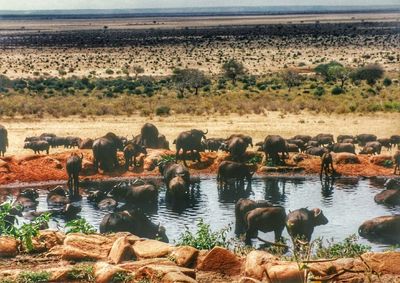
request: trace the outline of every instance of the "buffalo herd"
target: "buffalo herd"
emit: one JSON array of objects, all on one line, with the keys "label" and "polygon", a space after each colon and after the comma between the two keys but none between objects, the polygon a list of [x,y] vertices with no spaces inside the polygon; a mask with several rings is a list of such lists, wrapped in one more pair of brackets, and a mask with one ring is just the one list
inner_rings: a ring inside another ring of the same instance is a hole
[{"label": "buffalo herd", "polygon": [[[241,134],[234,134],[226,138],[207,138],[208,131],[192,129],[181,133],[173,142],[176,147],[175,160],[160,160],[157,165],[166,187],[166,197],[173,202],[178,203],[190,197],[193,189],[193,183],[186,161],[189,156],[193,162],[201,162],[201,152],[222,150],[229,153],[229,157],[218,165],[217,180],[220,188],[243,188],[245,180],[249,187],[257,167],[247,164],[246,148],[254,146],[252,137]],[[142,237],[157,238],[168,242],[164,227],[155,224],[138,208],[144,205],[158,206],[158,187],[154,182],[137,179],[134,181],[122,182],[109,189],[90,192],[87,199],[99,209],[114,211],[103,217],[100,226],[100,232],[110,232],[127,231]],[[120,166],[117,155],[117,151],[123,151],[126,169],[143,165],[137,163],[137,157],[147,154],[147,149],[156,148],[169,149],[169,143],[153,124],[146,123],[138,136],[132,136],[132,140],[118,136],[111,132],[94,140],[75,137],[60,138],[53,134],[43,134],[37,137],[26,137],[24,148],[31,148],[34,152],[49,151],[50,147],[63,146],[67,148],[75,147],[92,149],[95,170],[112,171]],[[383,146],[389,150],[394,146],[400,144],[400,135],[394,135],[389,138],[378,138],[373,134],[349,135],[339,135],[335,141],[332,134],[319,134],[313,137],[308,135],[297,135],[289,139],[285,139],[278,135],[269,135],[261,142],[256,143],[257,150],[265,153],[266,159],[277,165],[285,164],[290,152],[295,152],[321,156],[321,174],[334,172],[332,153],[346,152],[356,154],[356,145],[361,147],[360,154],[379,154]],[[245,233],[245,242],[250,244],[252,238],[257,237],[258,231],[267,232],[274,232],[276,241],[280,241],[284,228],[293,238],[309,242],[315,227],[327,224],[328,220],[319,208],[310,209],[302,208],[286,213],[285,208],[262,200],[256,201],[242,198],[237,201],[235,208],[236,223],[235,230],[237,234]],[[79,186],[79,174],[82,168],[83,155],[72,153],[65,164],[68,175],[68,192],[61,187],[56,187],[47,194],[47,203],[58,208],[50,212],[67,218],[74,217],[81,210],[72,203],[80,199]],[[25,208],[31,208],[37,206],[38,193],[31,189],[20,192],[15,202]],[[382,193],[374,199],[379,203],[400,198],[397,188]],[[7,130],[0,125],[0,152],[3,156],[8,143]],[[394,153],[394,174],[399,170],[400,160],[400,150]],[[125,203],[122,207],[118,206],[120,202]]]}]

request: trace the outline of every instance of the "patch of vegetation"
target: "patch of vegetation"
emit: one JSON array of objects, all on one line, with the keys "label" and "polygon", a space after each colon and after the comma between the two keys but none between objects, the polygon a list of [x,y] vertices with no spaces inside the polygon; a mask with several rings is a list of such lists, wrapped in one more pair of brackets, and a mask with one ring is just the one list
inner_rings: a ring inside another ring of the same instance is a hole
[{"label": "patch of vegetation", "polygon": [[343,241],[335,243],[333,240],[327,241],[327,246],[323,245],[322,239],[316,240],[317,247],[315,255],[318,258],[338,258],[353,257],[357,257],[362,254],[371,250],[371,246],[361,244],[357,242],[359,238],[354,234],[353,234],[343,240]]},{"label": "patch of vegetation", "polygon": [[126,272],[122,271],[118,272],[112,277],[111,283],[127,283],[133,280],[133,276],[130,274]]},{"label": "patch of vegetation", "polygon": [[162,155],[159,160],[157,165],[171,163],[171,162],[175,162],[176,158],[176,156],[174,155]]},{"label": "patch of vegetation", "polygon": [[50,273],[43,271],[28,271],[24,272],[21,272],[18,276],[16,281],[19,283],[31,283],[48,282],[50,278]]},{"label": "patch of vegetation", "polygon": [[256,154],[248,160],[247,163],[252,164],[252,165],[259,164],[261,163],[263,158],[261,154]]},{"label": "patch of vegetation", "polygon": [[66,223],[65,227],[68,229],[66,233],[78,233],[91,234],[96,233],[96,229],[89,223],[83,218],[78,219],[72,220]]},{"label": "patch of vegetation", "polygon": [[217,231],[212,231],[209,224],[204,223],[204,220],[200,218],[197,224],[197,229],[196,233],[192,233],[186,226],[185,231],[180,235],[176,245],[183,246],[191,246],[200,250],[205,249],[211,249],[217,246],[228,248],[230,244],[228,238],[227,240],[227,235],[231,228],[230,226]]},{"label": "patch of vegetation", "polygon": [[382,165],[387,168],[389,168],[393,167],[393,161],[391,160],[385,160]]},{"label": "patch of vegetation", "polygon": [[171,110],[169,106],[161,106],[157,108],[156,109],[156,115],[161,116],[168,116],[170,114],[170,110]]},{"label": "patch of vegetation", "polygon": [[95,280],[94,275],[94,269],[92,265],[82,264],[77,264],[79,265],[75,265],[68,273],[67,278],[73,280],[84,280],[88,282],[92,282]]}]

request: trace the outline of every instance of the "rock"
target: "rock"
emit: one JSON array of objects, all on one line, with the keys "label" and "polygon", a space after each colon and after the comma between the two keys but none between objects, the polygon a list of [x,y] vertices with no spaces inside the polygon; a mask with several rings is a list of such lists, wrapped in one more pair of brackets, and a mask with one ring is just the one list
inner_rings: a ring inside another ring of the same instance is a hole
[{"label": "rock", "polygon": [[48,281],[55,282],[68,282],[69,276],[71,269],[70,265],[69,267],[61,267],[49,269],[46,269],[46,271],[50,273],[50,280]]},{"label": "rock", "polygon": [[375,194],[374,201],[380,204],[399,205],[400,203],[400,189],[389,189],[381,192],[376,195]]},{"label": "rock", "polygon": [[154,258],[150,259],[146,259],[137,261],[130,261],[117,265],[120,267],[124,269],[129,271],[134,272],[141,268],[142,267],[149,265],[155,265],[162,266],[160,265],[176,266],[176,264],[172,261],[168,259],[164,258]]},{"label": "rock", "polygon": [[237,275],[241,272],[242,264],[241,260],[237,256],[231,252],[224,248],[219,247],[215,247],[207,253],[198,265],[196,269],[203,271],[213,271],[229,275]]},{"label": "rock", "polygon": [[38,252],[42,252],[47,251],[56,246],[61,245],[62,245],[65,238],[65,235],[62,233],[57,231],[45,230],[41,230],[38,236],[32,239],[33,244],[34,248],[34,251]]},{"label": "rock", "polygon": [[381,166],[386,166],[384,165],[391,164],[393,161],[393,159],[391,155],[387,154],[382,154],[378,155],[374,155],[369,158],[370,163]]},{"label": "rock", "polygon": [[400,275],[400,252],[391,251],[387,252],[371,252],[363,254],[362,257],[368,264],[373,270],[381,274],[389,274]]},{"label": "rock", "polygon": [[322,262],[312,263],[308,264],[310,272],[315,276],[319,277],[323,277],[339,273],[345,269],[349,270],[354,268],[355,262],[356,261],[352,258],[344,258],[333,261]]},{"label": "rock", "polygon": [[350,153],[343,152],[341,153],[337,153],[333,154],[333,158],[336,164],[359,164],[361,163],[357,155]]},{"label": "rock", "polygon": [[14,238],[7,236],[1,236],[0,239],[0,257],[13,257],[17,255],[18,253],[20,242]]},{"label": "rock", "polygon": [[[192,269],[180,267],[173,265],[174,266],[162,265],[157,265],[151,264],[143,267],[138,270],[137,271],[135,277],[136,280],[150,279],[152,283],[153,282],[165,282],[162,280],[167,274],[172,273],[176,273],[184,275],[194,279],[196,278],[196,274],[194,270]],[[178,282],[180,281],[176,281],[174,282]]]},{"label": "rock", "polygon": [[132,245],[137,241],[143,241],[144,239],[134,235],[128,232],[119,232],[110,234],[103,235],[112,241],[113,242],[115,242],[117,239],[122,237],[126,237],[127,241]]},{"label": "rock", "polygon": [[153,258],[158,258],[166,256],[176,248],[164,242],[163,242],[155,240],[143,240],[145,241],[141,241],[135,242],[135,243],[132,247],[135,255],[138,259]]},{"label": "rock", "polygon": [[298,264],[295,262],[280,262],[276,264],[267,265],[267,269],[268,277],[272,282],[293,283],[303,283],[304,281],[304,271],[299,270]]},{"label": "rock", "polygon": [[183,247],[179,247],[170,254],[170,258],[172,258],[178,266],[188,267],[192,265],[196,260],[199,253],[200,252],[196,249],[192,247],[188,246],[181,246]]},{"label": "rock", "polygon": [[245,264],[244,269],[244,275],[253,278],[260,280],[266,279],[266,264],[272,262],[276,261],[279,259],[278,258],[271,254],[267,252],[261,251],[252,251],[247,255]]},{"label": "rock", "polygon": [[132,249],[127,237],[119,237],[114,243],[108,256],[108,258],[112,263],[117,264],[121,262],[121,261],[128,260],[132,258]]},{"label": "rock", "polygon": [[169,272],[163,277],[161,281],[164,283],[196,283],[197,281],[190,277],[180,272]]},{"label": "rock", "polygon": [[[239,283],[262,283],[262,281],[260,281],[256,279],[249,277],[242,277],[241,279],[240,277]],[[269,281],[265,281],[263,282],[268,282]]]},{"label": "rock", "polygon": [[98,283],[106,283],[113,282],[114,277],[118,274],[123,273],[129,273],[129,272],[117,266],[111,265],[105,262],[97,262],[94,266],[94,270],[95,282]]},{"label": "rock", "polygon": [[98,260],[105,260],[110,252],[113,242],[106,237],[97,234],[87,235],[74,233],[72,234],[68,234],[65,239],[61,251],[61,255],[64,259],[73,260],[91,259]]}]

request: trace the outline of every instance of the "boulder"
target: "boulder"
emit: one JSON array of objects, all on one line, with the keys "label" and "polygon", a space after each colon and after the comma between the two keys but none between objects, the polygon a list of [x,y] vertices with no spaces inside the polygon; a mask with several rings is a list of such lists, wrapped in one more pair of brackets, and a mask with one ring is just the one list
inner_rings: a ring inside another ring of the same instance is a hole
[{"label": "boulder", "polygon": [[180,272],[169,272],[163,277],[161,281],[164,283],[196,283],[197,281],[190,277]]},{"label": "boulder", "polygon": [[135,243],[132,247],[135,255],[138,259],[155,258],[165,257],[175,249],[175,247],[163,242],[155,240],[143,240],[145,241],[141,241],[135,242]]},{"label": "boulder", "polygon": [[113,280],[116,275],[122,273],[129,273],[129,272],[117,266],[108,264],[109,263],[103,262],[97,262],[94,266],[94,270],[95,282],[98,283],[105,283],[114,282]]},{"label": "boulder", "polygon": [[38,236],[33,238],[32,240],[33,246],[33,250],[37,252],[43,252],[47,251],[56,246],[61,245],[62,245],[65,238],[65,235],[62,233],[57,231],[45,230],[41,230]]},{"label": "boulder", "polygon": [[266,279],[266,264],[269,263],[279,260],[276,256],[264,251],[256,251],[256,250],[249,253],[246,258],[244,269],[244,275],[248,277],[254,278],[260,280]]},{"label": "boulder", "polygon": [[120,237],[113,243],[112,247],[108,256],[108,258],[112,263],[117,264],[121,262],[121,261],[128,260],[132,258],[133,252],[130,244],[127,238],[128,237]]},{"label": "boulder", "polygon": [[272,264],[267,264],[267,268],[268,278],[273,282],[296,283],[300,283],[304,282],[304,271],[300,270],[299,269],[298,264],[295,262],[280,262]]},{"label": "boulder", "polygon": [[374,155],[369,158],[370,163],[381,166],[387,166],[387,164],[392,164],[393,160],[392,156],[388,154],[381,154],[379,155]]},{"label": "boulder", "polygon": [[180,247],[179,247],[170,254],[170,258],[179,266],[188,267],[192,265],[195,261],[197,258],[199,251],[196,249],[192,247],[188,246],[182,246]]},{"label": "boulder", "polygon": [[369,252],[362,255],[363,260],[368,263],[369,266],[375,271],[381,274],[389,274],[400,275],[400,252],[392,251],[386,252]]},{"label": "boulder", "polygon": [[1,236],[0,239],[0,257],[13,257],[17,255],[18,254],[20,242],[14,238],[13,237],[5,236]]},{"label": "boulder", "polygon": [[375,194],[374,201],[380,204],[399,205],[400,203],[400,189],[387,189],[389,190],[384,190],[376,195]]},{"label": "boulder", "polygon": [[[262,283],[262,281],[260,281],[256,279],[249,277],[242,277],[241,279],[240,277],[239,283]],[[263,282],[268,282],[269,281],[265,281]]]},{"label": "boulder", "polygon": [[109,239],[107,237],[95,234],[91,235],[87,235],[83,234],[74,233],[72,234],[68,234],[64,240],[64,244],[59,252],[64,259],[71,260],[81,260],[85,259],[102,260],[106,259],[111,249],[113,242]]},{"label": "boulder", "polygon": [[341,153],[337,153],[333,154],[333,158],[336,164],[359,164],[361,163],[357,155],[350,153],[343,152]]},{"label": "boulder", "polygon": [[210,251],[208,252],[197,266],[197,269],[203,271],[213,271],[229,275],[236,275],[240,274],[242,267],[242,261],[234,254],[228,250],[224,248],[220,247],[215,247]]},{"label": "boulder", "polygon": [[136,261],[129,261],[119,264],[118,266],[124,269],[132,272],[136,272],[139,269],[145,266],[150,265],[155,265],[162,266],[160,265],[176,266],[176,264],[172,261],[166,258],[153,258],[151,259],[147,259]]},{"label": "boulder", "polygon": [[194,270],[195,269],[183,268],[185,267],[180,267],[173,265],[170,266],[166,265],[161,265],[151,264],[143,267],[137,270],[135,274],[135,279],[138,280],[148,279],[152,282],[165,282],[162,280],[167,274],[172,273],[176,273],[184,275],[194,279],[196,278],[196,274]]}]

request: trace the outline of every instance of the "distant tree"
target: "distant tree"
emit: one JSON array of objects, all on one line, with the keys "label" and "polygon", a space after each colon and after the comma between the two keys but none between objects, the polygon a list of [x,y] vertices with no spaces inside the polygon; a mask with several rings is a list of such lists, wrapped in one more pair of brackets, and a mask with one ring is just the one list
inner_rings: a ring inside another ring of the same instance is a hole
[{"label": "distant tree", "polygon": [[326,64],[321,64],[314,68],[314,71],[318,74],[322,76],[326,81],[331,81],[336,79],[330,75],[329,70],[329,69],[337,67],[343,67],[343,65],[338,62],[334,61],[332,61]]},{"label": "distant tree", "polygon": [[328,68],[328,76],[334,80],[339,80],[341,83],[341,88],[343,88],[345,83],[349,78],[350,74],[350,70],[347,68],[343,66],[339,65],[333,65]]},{"label": "distant tree", "polygon": [[195,89],[195,95],[199,94],[198,93],[198,89],[205,86],[210,84],[210,81],[205,74],[205,73],[197,69],[188,69],[187,72],[188,72],[189,80],[189,87],[191,87]]},{"label": "distant tree", "polygon": [[183,97],[185,89],[189,88],[190,86],[190,79],[189,72],[185,69],[176,68],[173,70],[172,81],[178,91],[179,92],[178,97]]},{"label": "distant tree", "polygon": [[382,78],[384,74],[384,70],[380,65],[376,64],[372,64],[362,67],[360,67],[354,71],[351,75],[352,80],[356,81],[359,80],[364,80],[370,85],[374,85],[378,79]]},{"label": "distant tree", "polygon": [[222,68],[224,75],[224,76],[232,80],[232,83],[235,84],[238,77],[239,77],[245,74],[245,69],[244,65],[240,62],[239,62],[232,58],[223,64]]},{"label": "distant tree", "polygon": [[299,73],[299,72],[293,69],[287,69],[289,70],[285,70],[281,75],[284,82],[288,87],[289,91],[289,93],[292,87],[300,85],[303,78]]},{"label": "distant tree", "polygon": [[182,69],[176,68],[173,73],[172,78],[172,80],[174,83],[179,92],[181,97],[183,97],[185,89],[189,89],[194,88],[195,90],[195,95],[199,94],[198,93],[198,89],[207,85],[210,84],[210,81],[202,71],[195,69],[186,68],[188,69]]},{"label": "distant tree", "polygon": [[137,80],[139,74],[145,73],[144,72],[144,68],[138,65],[134,66],[132,67],[134,68],[132,68],[135,75],[135,80]]}]

